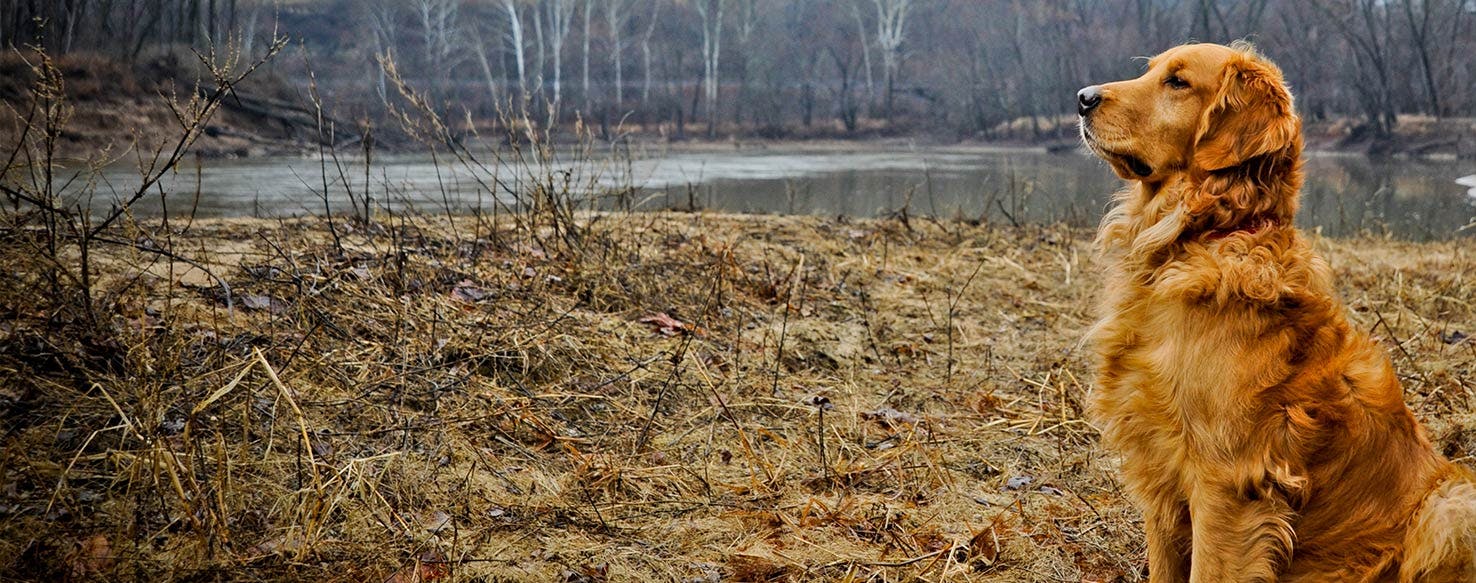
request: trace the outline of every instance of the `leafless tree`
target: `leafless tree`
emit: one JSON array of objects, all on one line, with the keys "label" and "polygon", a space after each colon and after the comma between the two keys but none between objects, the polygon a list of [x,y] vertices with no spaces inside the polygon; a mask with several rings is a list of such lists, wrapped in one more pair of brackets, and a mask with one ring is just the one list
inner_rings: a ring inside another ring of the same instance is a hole
[{"label": "leafless tree", "polygon": [[1314,3],[1354,47],[1354,64],[1359,79],[1353,88],[1360,96],[1366,117],[1378,135],[1388,135],[1396,123],[1396,110],[1393,98],[1392,60],[1390,54],[1392,27],[1388,13],[1389,5],[1382,0],[1315,0]]},{"label": "leafless tree", "polygon": [[[374,43],[374,55],[392,59],[396,57],[395,50],[399,43],[399,11],[403,4],[398,0],[368,0],[363,4]],[[372,70],[377,80],[375,87],[378,96],[382,102],[388,99],[388,86],[383,68],[375,64],[371,64]]]},{"label": "leafless tree", "polygon": [[484,37],[495,35],[497,33],[486,31],[490,23],[484,22],[478,18],[467,19],[465,36],[470,39],[472,45],[471,50],[486,83],[488,96],[495,102],[499,100],[498,93],[498,79],[492,68],[492,62],[488,54],[489,49]]},{"label": "leafless tree", "polygon": [[422,38],[424,60],[434,80],[442,82],[449,80],[444,76],[437,74],[448,69],[458,43],[456,37],[460,0],[415,0],[414,6]]},{"label": "leafless tree", "polygon": [[574,0],[545,0],[548,30],[548,42],[553,58],[553,105],[556,112],[561,102],[562,51],[569,32],[575,6]]},{"label": "leafless tree", "polygon": [[1257,30],[1269,4],[1269,0],[1197,0],[1194,5],[1194,16],[1190,36],[1204,41],[1227,42],[1243,37]]},{"label": "leafless tree", "polygon": [[[1471,13],[1476,12],[1476,5],[1466,0],[1402,0],[1402,11],[1409,36],[1408,45],[1419,64],[1428,112],[1438,117],[1446,115],[1446,108],[1442,99],[1443,92],[1441,87],[1442,71],[1449,70],[1449,66],[1441,61],[1450,59],[1451,48],[1458,46],[1462,23]],[[1439,49],[1442,45],[1448,48],[1443,55]]]},{"label": "leafless tree", "polygon": [[720,62],[724,16],[727,0],[695,0],[695,6],[700,16],[702,44],[704,93],[707,116],[707,133],[710,138],[715,135],[718,112],[718,101],[720,85]]},{"label": "leafless tree", "polygon": [[[1135,75],[1141,68],[1132,58],[1155,53],[1182,41],[1250,39],[1282,66],[1309,123],[1349,116],[1359,119],[1354,135],[1378,138],[1399,130],[1397,114],[1428,113],[1447,118],[1476,116],[1476,58],[1476,2],[1465,0],[769,0],[0,0],[0,45],[22,50],[36,45],[55,55],[88,54],[130,65],[163,62],[228,41],[243,57],[256,57],[268,29],[291,25],[335,104],[373,113],[390,88],[377,65],[372,75],[354,74],[383,54],[414,66],[412,78],[437,99],[482,106],[502,92],[553,106],[564,100],[564,58],[573,34],[580,34],[580,113],[629,107],[644,123],[670,119],[680,135],[687,122],[704,114],[712,134],[725,119],[739,132],[782,130],[837,113],[840,127],[857,127],[863,116],[885,118],[893,128],[1015,137],[1022,129],[1044,139],[1065,138],[1072,92],[1083,84]],[[640,103],[626,104],[631,66],[630,57],[640,60]],[[290,81],[306,75],[297,59],[273,65],[273,74]],[[815,113],[831,97],[831,112]]]},{"label": "leafless tree", "polygon": [[582,48],[582,94],[585,113],[592,112],[590,82],[590,52],[591,30],[591,17],[593,10],[593,0],[585,0],[582,11],[583,21]]},{"label": "leafless tree", "polygon": [[660,11],[663,3],[659,0],[653,0],[651,4],[651,13],[641,41],[643,64],[643,76],[641,102],[643,106],[649,105],[650,91],[652,80],[652,58],[651,43],[652,37],[660,18]]},{"label": "leafless tree", "polygon": [[862,3],[867,0],[854,0],[849,7],[856,26],[858,36],[861,44],[862,58],[862,66],[864,74],[866,97],[866,103],[874,102],[875,94],[870,44],[867,38],[865,21],[862,13]]},{"label": "leafless tree", "polygon": [[913,0],[873,0],[876,22],[876,40],[883,63],[883,83],[885,94],[885,114],[888,119],[892,118],[894,106],[894,87],[901,57],[901,49],[906,33],[907,18],[913,7]]},{"label": "leafless tree", "polygon": [[519,0],[502,0],[502,4],[508,19],[509,25],[506,40],[513,52],[518,82],[519,97],[526,99],[527,94],[527,83],[525,45],[522,20],[519,11]]},{"label": "leafless tree", "polygon": [[[630,8],[633,0],[606,0],[604,10],[606,33],[609,37],[609,48],[614,76],[614,106],[618,108],[623,102],[623,92],[624,86],[623,77],[624,29],[630,17]],[[659,9],[659,2],[652,2],[658,6],[653,8],[653,27],[655,11]]]},{"label": "leafless tree", "polygon": [[735,28],[739,83],[738,96],[735,101],[734,114],[735,123],[742,124],[743,104],[749,100],[750,69],[752,61],[752,43],[755,30],[765,9],[762,0],[736,0],[737,4]]}]

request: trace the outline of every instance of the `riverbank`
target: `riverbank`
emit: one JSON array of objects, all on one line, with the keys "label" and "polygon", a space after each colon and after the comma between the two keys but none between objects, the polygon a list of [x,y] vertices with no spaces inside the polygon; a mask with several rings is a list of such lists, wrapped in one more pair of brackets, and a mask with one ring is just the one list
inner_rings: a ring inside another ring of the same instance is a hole
[{"label": "riverbank", "polygon": [[[816,119],[812,125],[771,127],[726,124],[717,128],[716,137],[708,138],[701,124],[639,123],[639,118],[569,123],[569,131],[547,137],[573,145],[586,142],[628,144],[638,148],[693,150],[732,149],[894,148],[898,145],[973,148],[1037,148],[1054,152],[1078,149],[1074,115],[1034,119],[1020,118],[971,135],[929,126],[917,120],[864,119],[851,131],[832,119]],[[162,145],[172,146],[181,128],[169,98],[186,101],[198,82],[200,67],[193,54],[157,51],[129,64],[95,55],[69,55],[54,60],[70,115],[55,144],[60,158],[87,159],[105,152],[106,159],[132,159],[131,148],[150,153]],[[347,156],[364,151],[366,140],[375,151],[389,154],[423,152],[427,147],[405,135],[387,112],[337,112],[330,97],[323,102],[322,119],[304,89],[262,72],[236,89],[200,134],[191,151],[202,158],[250,158],[320,154],[320,140]],[[1309,151],[1401,158],[1476,159],[1476,119],[1401,115],[1391,136],[1373,137],[1356,118],[1338,117],[1308,121],[1305,130]],[[14,144],[24,129],[24,114],[35,96],[33,67],[40,63],[38,54],[0,54],[0,101],[12,105],[17,113],[0,120],[0,143]],[[507,128],[496,119],[471,119],[463,111],[447,116],[464,141],[504,141]]]},{"label": "riverbank", "polygon": [[[0,579],[27,580],[136,578],[163,581],[226,579],[345,581],[902,580],[1139,581],[1144,568],[1141,526],[1081,410],[1090,379],[1088,357],[1078,345],[1100,287],[1086,230],[948,222],[654,213],[557,218],[397,216],[367,224],[235,219],[172,224],[172,235],[132,229],[89,251],[92,314],[79,306],[66,277],[52,285],[34,233],[7,233],[0,304],[11,317],[0,331],[0,371],[15,382],[0,389],[6,440],[0,454]],[[1469,415],[1476,374],[1476,256],[1464,242],[1317,240],[1334,267],[1355,322],[1385,337],[1411,404],[1447,455],[1467,461],[1476,450],[1476,420]]]}]

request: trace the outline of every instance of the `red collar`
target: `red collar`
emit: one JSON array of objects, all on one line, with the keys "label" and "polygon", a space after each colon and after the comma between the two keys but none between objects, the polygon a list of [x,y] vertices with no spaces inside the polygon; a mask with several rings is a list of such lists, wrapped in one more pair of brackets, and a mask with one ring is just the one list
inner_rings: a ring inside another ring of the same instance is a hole
[{"label": "red collar", "polygon": [[1246,223],[1233,227],[1211,230],[1204,233],[1203,237],[1205,241],[1212,241],[1222,239],[1238,233],[1243,233],[1250,236],[1278,225],[1277,221],[1271,218],[1263,218],[1256,221]]}]

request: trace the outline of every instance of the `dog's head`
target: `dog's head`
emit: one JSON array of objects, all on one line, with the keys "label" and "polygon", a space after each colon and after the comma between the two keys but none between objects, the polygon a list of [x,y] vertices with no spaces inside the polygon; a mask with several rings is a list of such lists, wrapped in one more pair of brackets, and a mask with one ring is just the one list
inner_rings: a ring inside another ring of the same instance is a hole
[{"label": "dog's head", "polygon": [[1109,163],[1117,174],[1128,180],[1160,181],[1178,172],[1194,171],[1211,172],[1233,168],[1255,158],[1287,150],[1299,142],[1300,125],[1279,69],[1242,42],[1230,47],[1210,44],[1182,45],[1150,59],[1146,73],[1135,79],[1088,87],[1077,93],[1082,137],[1090,149]]},{"label": "dog's head", "polygon": [[1226,228],[1256,218],[1290,223],[1295,210],[1296,191],[1299,187],[1301,142],[1300,122],[1279,69],[1257,53],[1247,42],[1226,46],[1210,44],[1181,45],[1150,59],[1145,73],[1139,78],[1087,87],[1077,94],[1082,140],[1122,178],[1156,186],[1177,178],[1187,178],[1182,201],[1175,201],[1204,228]]}]

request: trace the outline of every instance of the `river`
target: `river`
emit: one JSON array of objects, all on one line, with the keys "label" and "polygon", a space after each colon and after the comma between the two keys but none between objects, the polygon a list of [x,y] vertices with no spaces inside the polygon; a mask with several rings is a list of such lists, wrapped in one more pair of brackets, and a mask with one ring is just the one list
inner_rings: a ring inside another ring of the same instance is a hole
[{"label": "river", "polygon": [[[528,173],[514,170],[534,166],[532,175],[568,177],[571,192],[626,190],[626,198],[604,200],[601,205],[643,209],[696,208],[752,213],[803,213],[865,217],[889,215],[905,208],[912,216],[964,217],[1001,223],[1062,222],[1080,226],[1094,226],[1119,182],[1102,162],[1081,153],[971,147],[792,147],[776,148],[711,148],[614,155],[575,156],[565,152],[546,162],[485,163],[486,171],[472,171],[456,159],[404,156],[378,158],[367,170],[373,206],[396,211],[442,212],[492,208],[487,188],[494,176],[507,189],[526,191]],[[1476,236],[1476,228],[1466,228],[1476,217],[1476,200],[1459,181],[1476,173],[1476,162],[1461,161],[1389,160],[1358,156],[1310,154],[1299,223],[1334,237],[1370,232],[1420,240]],[[162,183],[171,215],[192,211],[203,217],[322,215],[324,180],[333,213],[348,212],[348,189],[362,201],[366,170],[362,159],[344,160],[341,168],[309,158],[259,158],[255,159],[190,161]],[[93,206],[102,208],[139,181],[136,172],[122,166],[105,169]],[[158,216],[166,205],[151,195],[134,206],[136,215]]]}]

